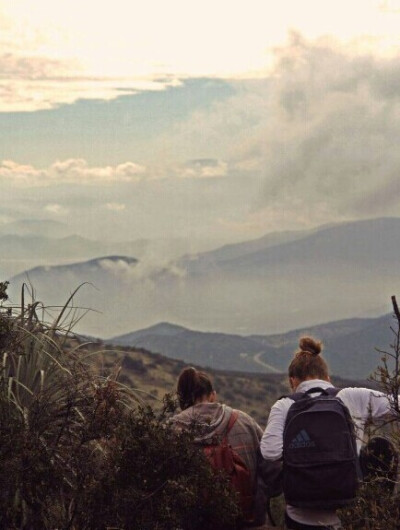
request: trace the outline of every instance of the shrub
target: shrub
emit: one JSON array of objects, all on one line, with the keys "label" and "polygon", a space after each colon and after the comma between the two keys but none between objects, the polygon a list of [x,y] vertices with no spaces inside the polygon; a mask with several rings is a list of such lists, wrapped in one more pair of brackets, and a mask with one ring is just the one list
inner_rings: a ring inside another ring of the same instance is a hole
[{"label": "shrub", "polygon": [[[91,348],[86,355],[83,343],[71,349],[70,324],[63,330],[60,324],[68,312],[70,299],[52,324],[46,324],[38,315],[40,304],[33,302],[10,313],[8,308],[0,308],[0,506],[0,527],[11,530],[62,529],[78,530],[111,528],[145,530],[219,528],[234,528],[236,506],[226,480],[213,475],[202,454],[192,443],[194,433],[176,433],[166,421],[174,406],[168,399],[160,412],[153,411],[137,394],[112,379],[98,376],[91,370],[90,359],[94,356]],[[6,301],[6,285],[0,283],[0,298]]]},{"label": "shrub", "polygon": [[157,530],[180,529],[194,530],[206,528],[222,529],[227,525],[234,529],[234,521],[237,509],[228,484],[224,478],[215,476],[205,460],[203,453],[193,445],[193,433],[176,432],[166,423],[168,406],[157,414],[149,407],[141,407],[127,416],[117,428],[107,460],[107,471],[89,493],[85,512],[80,513],[79,528],[105,528],[117,524],[119,528],[132,528],[144,530]]},{"label": "shrub", "polygon": [[[394,495],[387,489],[380,479],[376,478],[364,483],[360,489],[356,502],[349,508],[342,510],[341,517],[344,528],[351,530],[365,529],[376,530],[394,530],[399,528],[400,514],[400,495],[398,490]],[[399,424],[400,416],[399,402],[400,384],[400,314],[395,297],[392,297],[394,313],[394,323],[391,329],[393,340],[389,347],[389,351],[377,350],[381,355],[381,364],[371,378],[392,401],[392,418],[387,421],[385,425],[377,427],[379,432],[383,429],[385,435],[393,444],[395,449],[400,453],[400,428]],[[375,434],[376,430],[371,427],[369,435]]]}]

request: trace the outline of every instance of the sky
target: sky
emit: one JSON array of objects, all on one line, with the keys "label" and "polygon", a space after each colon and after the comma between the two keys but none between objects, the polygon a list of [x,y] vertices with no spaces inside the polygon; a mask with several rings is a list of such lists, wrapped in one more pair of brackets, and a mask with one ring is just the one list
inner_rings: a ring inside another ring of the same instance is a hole
[{"label": "sky", "polygon": [[398,215],[400,203],[398,169],[400,165],[400,0],[234,0],[146,0],[81,1],[73,0],[0,0],[0,227],[21,219],[46,219],[64,222],[74,233],[95,239],[184,238],[220,243],[251,239],[272,231],[305,228],[343,220]]}]

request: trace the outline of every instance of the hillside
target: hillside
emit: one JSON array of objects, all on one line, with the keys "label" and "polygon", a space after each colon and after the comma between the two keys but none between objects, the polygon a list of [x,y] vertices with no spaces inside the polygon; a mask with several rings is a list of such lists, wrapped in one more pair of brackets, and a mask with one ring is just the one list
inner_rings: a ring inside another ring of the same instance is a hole
[{"label": "hillside", "polygon": [[[102,350],[102,353],[95,356],[95,361],[99,370],[106,369],[118,370],[121,366],[119,381],[129,386],[140,390],[144,399],[155,405],[168,391],[174,393],[178,375],[187,364],[181,361],[167,358],[159,354],[152,353],[143,349],[124,347],[109,347],[97,341],[86,347],[94,351]],[[290,392],[285,374],[261,374],[216,370],[208,369],[208,373],[212,376],[219,400],[244,411],[253,416],[264,429],[270,407],[277,398]],[[332,381],[338,386],[359,385],[363,383],[335,377]]]},{"label": "hillside", "polygon": [[272,367],[268,368],[254,361],[254,355],[264,351],[264,347],[256,340],[238,335],[233,335],[221,333],[209,333],[190,330],[183,327],[165,323],[161,323],[149,328],[109,339],[107,342],[122,345],[142,347],[169,357],[204,366],[219,369],[243,371],[253,371],[272,372],[277,371]]},{"label": "hillside", "polygon": [[375,348],[386,349],[391,341],[391,315],[373,319],[348,319],[300,329],[277,335],[258,335],[246,336],[218,333],[208,333],[190,330],[183,327],[165,323],[161,323],[148,328],[109,339],[107,343],[140,347],[163,354],[168,357],[216,369],[264,373],[285,372],[294,352],[297,350],[299,338],[305,335],[313,335],[324,342],[324,353],[333,374],[344,377],[365,378],[373,372],[380,357]]}]

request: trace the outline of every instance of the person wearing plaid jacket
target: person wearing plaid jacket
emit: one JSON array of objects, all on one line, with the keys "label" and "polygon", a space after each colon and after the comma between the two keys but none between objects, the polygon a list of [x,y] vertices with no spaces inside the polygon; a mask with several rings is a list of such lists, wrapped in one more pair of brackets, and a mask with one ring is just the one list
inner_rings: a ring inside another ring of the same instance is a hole
[{"label": "person wearing plaid jacket", "polygon": [[[206,445],[217,437],[221,437],[226,433],[231,416],[234,411],[231,407],[217,402],[217,396],[209,376],[205,373],[191,367],[183,369],[178,379],[177,390],[179,402],[182,411],[173,417],[172,421],[177,429],[188,429],[195,424],[199,433],[195,439],[196,444]],[[263,432],[255,420],[243,411],[238,410],[236,420],[227,435],[228,443],[232,448],[242,459],[250,473],[254,488],[254,495],[256,489],[257,453]]]}]

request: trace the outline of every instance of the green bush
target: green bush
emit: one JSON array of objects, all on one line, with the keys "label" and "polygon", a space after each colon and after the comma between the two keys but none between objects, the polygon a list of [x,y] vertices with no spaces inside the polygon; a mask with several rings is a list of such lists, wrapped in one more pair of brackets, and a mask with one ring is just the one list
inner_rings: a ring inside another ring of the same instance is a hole
[{"label": "green bush", "polygon": [[141,407],[129,414],[118,426],[107,457],[107,470],[89,492],[85,511],[80,514],[78,528],[105,528],[118,524],[118,528],[132,528],[144,530],[157,530],[180,529],[194,530],[208,528],[223,529],[226,525],[233,529],[237,508],[226,480],[222,477],[216,477],[206,462],[203,453],[193,445],[193,433],[176,432],[166,423],[168,407],[156,414],[150,407]]},{"label": "green bush", "polygon": [[[372,530],[394,530],[400,528],[400,495],[398,490],[399,484],[395,485],[394,494],[390,493],[378,477],[363,484],[353,505],[341,511],[340,515],[344,528],[351,530],[367,529]],[[371,378],[392,401],[392,413],[386,424],[376,427],[370,425],[367,430],[367,434],[372,435],[376,434],[383,435],[391,441],[398,454],[400,454],[400,410],[398,398],[400,391],[400,314],[395,297],[392,297],[394,313],[393,326],[391,326],[392,340],[387,350],[377,350],[381,355],[381,362],[376,371]]]},{"label": "green bush", "polygon": [[[34,302],[27,306],[23,303],[17,312],[0,308],[0,528],[28,530],[64,529],[77,530],[110,528],[144,530],[185,530],[234,528],[237,511],[235,500],[225,478],[215,476],[205,461],[204,454],[193,446],[193,432],[178,433],[169,425],[168,418],[174,408],[168,399],[161,411],[156,412],[144,404],[137,394],[112,379],[97,376],[91,368],[92,350],[87,355],[80,344],[71,350],[70,323],[63,330],[60,324],[68,311],[67,306],[63,308],[52,324],[47,324],[37,316],[41,306]],[[6,301],[6,285],[0,283],[0,298]]]}]

